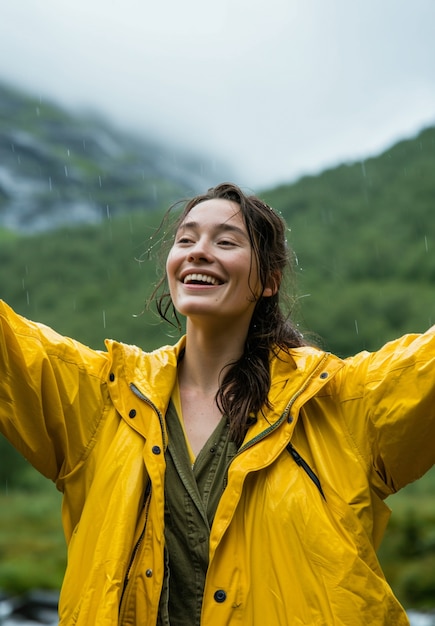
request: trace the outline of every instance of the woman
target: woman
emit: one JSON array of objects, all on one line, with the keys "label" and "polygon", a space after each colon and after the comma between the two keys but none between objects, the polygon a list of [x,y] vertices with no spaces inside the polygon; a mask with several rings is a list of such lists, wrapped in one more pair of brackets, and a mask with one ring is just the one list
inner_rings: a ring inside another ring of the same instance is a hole
[{"label": "woman", "polygon": [[163,318],[172,320],[171,309],[186,318],[186,335],[174,346],[166,346],[152,353],[110,341],[105,352],[94,351],[14,314],[4,303],[0,310],[0,410],[2,431],[22,453],[64,493],[62,515],[68,546],[68,564],[60,600],[61,625],[213,625],[242,624],[258,626],[408,624],[405,614],[385,580],[375,555],[390,513],[383,499],[426,472],[435,462],[434,329],[423,335],[406,336],[371,354],[363,353],[344,361],[307,344],[280,310],[279,295],[289,257],[283,220],[261,200],[224,183],[189,201],[177,222],[166,268],[158,309]]}]

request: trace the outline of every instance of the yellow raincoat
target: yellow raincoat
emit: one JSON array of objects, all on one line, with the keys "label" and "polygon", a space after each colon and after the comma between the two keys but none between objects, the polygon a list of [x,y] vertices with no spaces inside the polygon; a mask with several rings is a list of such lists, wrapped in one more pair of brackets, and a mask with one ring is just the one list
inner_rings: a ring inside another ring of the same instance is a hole
[{"label": "yellow raincoat", "polygon": [[[345,361],[308,346],[271,360],[272,383],[269,397],[273,406],[251,427],[240,450],[232,462],[211,531],[209,567],[205,584],[202,620],[204,626],[244,625],[248,626],[324,626],[401,625],[409,622],[385,580],[375,556],[390,514],[383,499],[427,471],[435,462],[435,328],[422,335],[409,335],[387,345],[374,354],[362,353]],[[16,315],[0,302],[0,423],[2,432],[39,471],[53,480],[64,495],[62,515],[68,549],[68,563],[60,600],[60,625],[67,626],[155,625],[163,577],[165,448],[167,444],[165,414],[176,375],[177,356],[185,341],[146,354],[138,348],[108,341],[107,352],[97,352]],[[297,463],[288,448],[289,441],[304,461]]]}]

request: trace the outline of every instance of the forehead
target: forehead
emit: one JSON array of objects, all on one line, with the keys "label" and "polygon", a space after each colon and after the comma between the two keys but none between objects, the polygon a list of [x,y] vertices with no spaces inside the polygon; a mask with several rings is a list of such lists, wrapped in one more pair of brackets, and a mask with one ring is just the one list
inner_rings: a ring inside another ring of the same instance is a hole
[{"label": "forehead", "polygon": [[192,224],[199,226],[207,226],[222,227],[226,225],[231,225],[239,228],[246,232],[246,229],[240,207],[238,203],[224,199],[210,199],[201,202],[193,207],[184,218],[180,225],[180,228],[187,227]]}]

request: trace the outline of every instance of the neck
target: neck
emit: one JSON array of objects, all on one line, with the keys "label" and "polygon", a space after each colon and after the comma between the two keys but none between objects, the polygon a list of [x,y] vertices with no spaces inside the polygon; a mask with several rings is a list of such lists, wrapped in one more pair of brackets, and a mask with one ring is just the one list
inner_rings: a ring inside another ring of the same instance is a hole
[{"label": "neck", "polygon": [[180,385],[185,385],[215,394],[218,388],[226,367],[239,359],[243,352],[245,336],[240,337],[240,333],[231,332],[229,328],[219,330],[215,328],[211,330],[194,327],[187,324],[185,355],[179,369],[179,377]]}]

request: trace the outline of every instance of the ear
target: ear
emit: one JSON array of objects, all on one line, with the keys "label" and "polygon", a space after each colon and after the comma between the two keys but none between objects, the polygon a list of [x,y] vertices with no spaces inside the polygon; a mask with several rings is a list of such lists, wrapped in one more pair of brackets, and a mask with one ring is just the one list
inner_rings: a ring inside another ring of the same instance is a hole
[{"label": "ear", "polygon": [[266,286],[263,291],[262,296],[265,297],[270,297],[274,295],[278,292],[280,284],[281,275],[279,272],[275,272],[270,278]]}]

